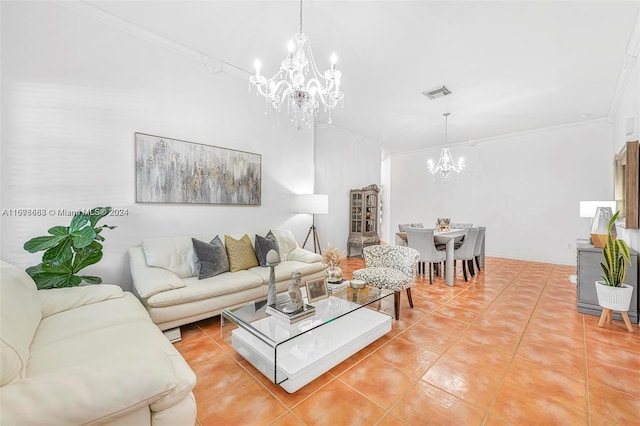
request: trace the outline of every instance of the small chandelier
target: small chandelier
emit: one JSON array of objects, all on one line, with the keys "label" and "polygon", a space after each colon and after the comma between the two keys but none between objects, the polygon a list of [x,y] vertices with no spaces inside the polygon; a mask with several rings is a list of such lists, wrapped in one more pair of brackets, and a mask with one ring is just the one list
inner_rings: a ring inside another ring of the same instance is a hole
[{"label": "small chandelier", "polygon": [[[434,166],[433,162],[430,158],[428,161],[428,173],[433,176],[434,180],[438,177],[442,183],[446,183],[452,173],[461,174],[465,167],[463,158],[460,158],[456,164],[453,160],[449,148],[445,147],[442,150],[438,163]],[[445,118],[445,145],[447,144],[448,130],[448,116],[451,114],[447,112],[443,114]]]},{"label": "small chandelier", "polygon": [[332,123],[331,111],[339,104],[343,104],[344,93],[340,91],[341,72],[336,69],[337,58],[334,52],[331,57],[331,67],[321,75],[313,58],[309,39],[302,29],[302,0],[300,0],[300,23],[299,32],[295,34],[293,39],[288,42],[288,55],[281,63],[279,72],[269,79],[260,74],[261,63],[257,58],[254,64],[256,73],[250,77],[249,82],[256,86],[257,92],[266,98],[267,110],[270,104],[276,111],[280,112],[283,102],[287,104],[287,110],[291,121],[297,128],[299,132],[305,125],[309,126],[311,122],[311,117],[316,115],[321,101],[325,112],[329,112],[328,123]]}]

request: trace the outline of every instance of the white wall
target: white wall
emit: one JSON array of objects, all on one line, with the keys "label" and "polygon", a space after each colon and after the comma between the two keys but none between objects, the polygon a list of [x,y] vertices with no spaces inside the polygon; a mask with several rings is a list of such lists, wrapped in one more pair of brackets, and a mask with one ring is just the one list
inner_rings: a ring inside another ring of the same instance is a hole
[{"label": "white wall", "polygon": [[[329,194],[329,215],[316,215],[316,224],[322,248],[326,248],[328,242],[342,250],[346,250],[346,244],[349,232],[349,189],[357,189],[373,184],[381,185],[381,145],[376,142],[332,126],[317,125],[315,135],[316,157],[316,184],[315,193]],[[308,244],[307,249],[312,245]],[[309,216],[309,226],[311,220]]]},{"label": "white wall", "polygon": [[450,217],[453,222],[467,222],[487,226],[486,251],[490,256],[567,264],[576,264],[575,239],[588,237],[589,220],[579,218],[579,200],[611,199],[613,191],[612,175],[611,130],[603,119],[573,125],[505,136],[479,142],[474,146],[462,144],[451,148],[454,159],[464,156],[467,168],[462,175],[446,184],[435,182],[428,176],[426,164],[429,157],[437,161],[440,150],[428,150],[391,156],[391,205],[391,228],[397,233],[397,223],[422,222],[428,227],[435,227],[436,217]]},{"label": "white wall", "polygon": [[[392,231],[391,224],[391,214],[393,206],[392,206],[390,201],[392,197],[391,191],[392,187],[391,182],[391,158],[387,156],[383,160],[381,170],[382,194],[382,220],[380,236],[382,240],[391,244],[395,243],[395,231]],[[385,156],[383,151],[383,157]]]},{"label": "white wall", "polygon": [[[2,77],[2,155],[1,208],[77,209],[105,205],[128,209],[128,216],[103,221],[119,227],[103,233],[106,238],[103,261],[83,271],[130,289],[127,248],[148,237],[183,235],[210,235],[267,230],[276,226],[291,229],[301,243],[309,225],[307,216],[293,214],[293,194],[313,191],[313,131],[298,133],[283,114],[279,127],[275,113],[265,117],[263,100],[247,90],[247,81],[224,73],[210,74],[204,67],[181,56],[51,2],[2,2]],[[262,206],[135,204],[134,132],[141,132],[262,154]],[[70,217],[26,217],[1,216],[1,258],[22,267],[38,264],[42,253],[28,254],[21,247],[31,237],[45,234],[48,227],[69,224]],[[343,174],[339,155],[331,172]],[[335,204],[344,192],[342,186],[332,193]],[[333,209],[341,219],[347,217],[341,206]]]}]

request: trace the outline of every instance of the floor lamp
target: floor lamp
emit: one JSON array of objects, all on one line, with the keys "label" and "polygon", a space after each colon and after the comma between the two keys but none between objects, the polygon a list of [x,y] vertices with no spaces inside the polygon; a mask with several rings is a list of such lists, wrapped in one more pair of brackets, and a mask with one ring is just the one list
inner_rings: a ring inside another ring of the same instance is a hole
[{"label": "floor lamp", "polygon": [[312,215],[312,223],[302,246],[304,248],[311,235],[313,236],[314,252],[322,254],[322,252],[317,234],[317,230],[315,224],[315,214],[328,214],[328,195],[320,194],[306,194],[300,196],[299,203],[300,201],[300,212],[310,214]]}]

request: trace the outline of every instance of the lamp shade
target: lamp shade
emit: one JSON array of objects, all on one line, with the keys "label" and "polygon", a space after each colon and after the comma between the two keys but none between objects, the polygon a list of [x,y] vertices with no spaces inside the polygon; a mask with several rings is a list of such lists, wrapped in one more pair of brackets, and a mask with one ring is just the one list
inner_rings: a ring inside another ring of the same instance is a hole
[{"label": "lamp shade", "polygon": [[328,214],[328,195],[324,194],[303,194],[298,196],[297,202],[298,204],[298,213],[317,214]]},{"label": "lamp shade", "polygon": [[596,214],[596,209],[599,207],[609,207],[613,211],[616,207],[616,201],[580,201],[580,217],[594,218]]},{"label": "lamp shade", "polygon": [[[608,233],[608,224],[613,215],[611,207],[597,207],[594,217],[591,229],[591,236],[593,244],[596,247],[603,248],[606,244]],[[616,235],[615,225],[614,224],[611,231],[612,235]]]}]

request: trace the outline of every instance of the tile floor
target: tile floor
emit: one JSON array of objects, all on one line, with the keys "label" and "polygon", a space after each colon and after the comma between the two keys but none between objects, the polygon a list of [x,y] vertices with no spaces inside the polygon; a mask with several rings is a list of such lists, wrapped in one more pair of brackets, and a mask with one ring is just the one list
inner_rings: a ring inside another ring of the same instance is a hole
[{"label": "tile floor", "polygon": [[[597,328],[598,318],[576,313],[576,287],[568,281],[568,276],[575,273],[575,267],[492,258],[488,258],[486,268],[465,284],[459,267],[454,287],[447,287],[441,277],[429,286],[428,277],[418,277],[412,290],[415,309],[410,309],[403,293],[400,321],[395,321],[391,332],[295,393],[289,394],[267,380],[220,339],[219,317],[182,327],[183,340],[176,345],[197,375],[196,395],[199,425],[530,425],[627,425],[640,423],[640,328],[629,334],[621,322],[616,321],[605,329]],[[347,279],[355,269],[363,267],[362,259],[352,258],[342,264]]]}]

